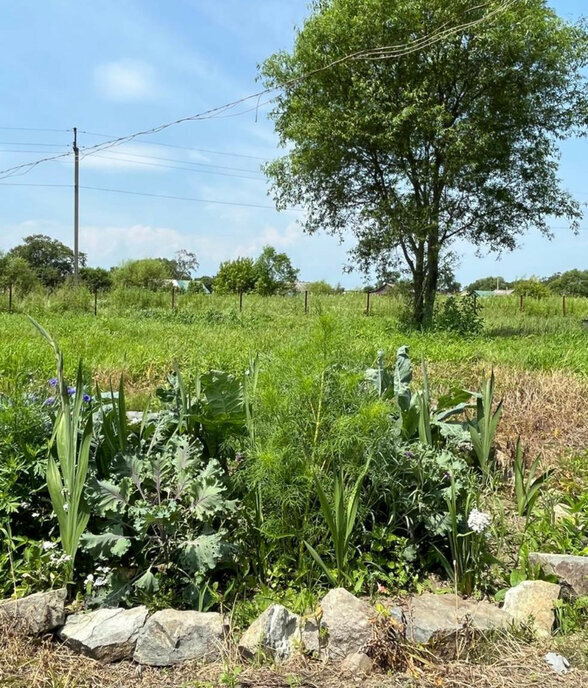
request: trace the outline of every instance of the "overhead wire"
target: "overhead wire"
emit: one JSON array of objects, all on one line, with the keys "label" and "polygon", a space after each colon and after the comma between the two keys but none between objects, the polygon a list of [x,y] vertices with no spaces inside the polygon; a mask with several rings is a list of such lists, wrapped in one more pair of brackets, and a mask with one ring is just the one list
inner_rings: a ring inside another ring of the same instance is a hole
[{"label": "overhead wire", "polygon": [[[215,150],[204,148],[195,148],[197,147],[168,143],[170,142],[152,141],[149,140],[144,142],[148,145],[154,145],[196,152],[232,157],[251,159],[267,162],[267,158],[265,157],[246,154]],[[111,139],[118,138],[117,136],[85,131],[86,130],[78,130],[78,133],[86,135],[95,136]],[[83,146],[79,149],[82,151],[87,147]]]},{"label": "overhead wire", "polygon": [[[390,59],[394,57],[401,57],[434,45],[450,35],[476,26],[505,11],[518,0],[508,0],[503,5],[475,20],[442,30],[438,30],[429,35],[404,44],[393,46],[382,46],[378,48],[363,50],[343,56],[322,67],[311,70],[304,74],[289,79],[283,84],[266,88],[258,92],[196,114],[179,118],[152,128],[135,132],[126,136],[118,137],[86,149],[87,152],[93,151],[98,152],[133,140],[142,136],[157,134],[174,126],[188,122],[215,118],[245,102],[255,99],[259,100],[264,95],[287,88],[315,75],[348,61],[363,59]],[[52,158],[43,158],[37,161],[8,168],[0,171],[0,180],[16,174],[25,174],[39,165],[50,160],[72,155],[68,152]],[[489,5],[488,2],[471,9],[478,9]],[[246,114],[246,111],[239,114]]]},{"label": "overhead wire", "polygon": [[163,163],[156,163],[137,160],[130,160],[118,157],[99,154],[93,156],[98,159],[102,159],[116,161],[120,163],[142,166],[156,167],[161,168],[188,171],[199,174],[209,174],[236,178],[247,179],[259,182],[266,180],[262,177],[256,177],[237,174],[233,174],[226,172],[219,172],[215,170],[205,170],[182,166],[176,166]]}]

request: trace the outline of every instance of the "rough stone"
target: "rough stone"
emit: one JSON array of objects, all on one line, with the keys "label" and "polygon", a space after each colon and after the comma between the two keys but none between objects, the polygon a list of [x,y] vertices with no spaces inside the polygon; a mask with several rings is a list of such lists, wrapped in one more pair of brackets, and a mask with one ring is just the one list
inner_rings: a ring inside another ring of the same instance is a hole
[{"label": "rough stone", "polygon": [[506,592],[503,609],[512,616],[515,621],[526,623],[532,616],[536,631],[539,635],[546,636],[550,635],[554,620],[554,604],[560,594],[561,586],[541,580],[533,580],[522,582]]},{"label": "rough stone", "polygon": [[276,660],[283,660],[288,658],[294,650],[298,634],[299,617],[281,605],[273,604],[264,611],[250,626],[245,632],[238,643],[238,649],[242,656],[248,659],[254,658],[259,652]]},{"label": "rough stone", "polygon": [[349,674],[356,675],[367,675],[371,673],[373,667],[373,663],[372,659],[362,652],[357,652],[349,655],[344,659],[341,665],[341,670]]},{"label": "rough stone", "polygon": [[321,640],[318,622],[313,619],[306,618],[299,621],[299,638],[301,649],[305,652],[317,657],[319,657],[321,650],[325,645],[326,643]]},{"label": "rough stone", "polygon": [[588,557],[559,554],[537,553],[529,553],[529,563],[534,566],[539,566],[545,574],[556,576],[559,581],[564,587],[565,591],[576,597],[588,595]]},{"label": "rough stone", "polygon": [[216,661],[220,656],[226,629],[224,620],[221,614],[211,612],[181,611],[166,609],[154,613],[147,621],[139,633],[133,658],[137,663],[155,666],[167,666],[190,660]]},{"label": "rough stone", "polygon": [[0,620],[10,620],[15,625],[20,625],[32,634],[42,634],[53,630],[63,624],[65,620],[65,610],[66,590],[64,588],[45,592],[33,594],[17,600],[7,600],[0,602]]},{"label": "rough stone", "polygon": [[474,629],[483,630],[504,627],[511,621],[511,617],[504,611],[488,602],[465,599],[451,595],[440,595],[432,593],[426,593],[410,599],[405,608],[398,606],[391,609],[391,616],[397,621],[406,624],[406,635],[409,640],[424,644],[442,637],[453,636],[467,621]]},{"label": "rough stone", "polygon": [[72,649],[95,659],[105,662],[113,662],[132,657],[139,632],[143,628],[149,612],[144,605],[133,609],[107,608],[99,609],[89,613],[76,614],[68,617],[65,625],[59,632],[59,636]]},{"label": "rough stone", "polygon": [[371,620],[375,614],[373,609],[367,602],[360,600],[343,588],[337,588],[330,591],[323,599],[321,603],[322,614],[321,623],[321,629],[326,629],[319,632],[319,641],[322,633],[326,633],[326,648],[328,657],[332,659],[343,658],[350,654],[361,651],[362,647],[370,640],[372,633],[372,625]]}]

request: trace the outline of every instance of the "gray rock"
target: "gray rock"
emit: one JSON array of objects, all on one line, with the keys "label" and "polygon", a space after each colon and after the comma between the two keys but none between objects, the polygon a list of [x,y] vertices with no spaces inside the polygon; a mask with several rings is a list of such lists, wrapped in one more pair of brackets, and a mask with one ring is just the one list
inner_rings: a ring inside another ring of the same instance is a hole
[{"label": "gray rock", "polygon": [[155,666],[167,666],[190,660],[199,660],[214,661],[220,658],[226,630],[224,619],[221,614],[211,612],[181,611],[166,609],[154,613],[146,622],[138,637],[133,658],[137,663]]},{"label": "gray rock", "polygon": [[242,656],[248,659],[255,658],[259,652],[278,661],[286,659],[292,654],[298,639],[298,631],[299,617],[281,605],[273,604],[264,611],[250,626],[245,632],[238,643],[238,649]]},{"label": "gray rock", "polygon": [[360,652],[356,652],[347,656],[343,661],[341,665],[341,670],[349,674],[356,675],[367,675],[371,673],[373,666],[373,660],[364,653]]},{"label": "gray rock", "polygon": [[326,644],[326,635],[322,640],[319,631],[319,625],[317,620],[305,618],[307,619],[301,619],[299,623],[299,638],[300,646],[303,651],[316,657],[319,657],[321,650]]},{"label": "gray rock", "polygon": [[76,614],[68,617],[65,625],[59,632],[59,637],[73,650],[104,662],[113,662],[132,657],[139,632],[143,628],[149,612],[144,605],[133,609],[99,609],[90,613]]},{"label": "gray rock", "polygon": [[532,618],[538,635],[545,636],[550,635],[554,620],[554,603],[558,599],[561,589],[559,585],[539,580],[533,580],[522,582],[506,592],[503,610],[510,614],[514,620],[523,623]]},{"label": "gray rock", "polygon": [[411,641],[424,644],[442,637],[448,637],[454,635],[467,621],[474,629],[483,630],[505,627],[510,623],[511,617],[505,612],[489,602],[463,599],[454,595],[440,595],[432,593],[426,593],[410,599],[404,607],[393,607],[390,611],[393,618],[397,621],[406,624],[406,637]]},{"label": "gray rock", "polygon": [[558,554],[538,553],[529,553],[529,563],[534,566],[539,566],[544,573],[548,575],[554,575],[564,587],[572,596],[577,597],[588,595],[588,557]]},{"label": "gray rock", "polygon": [[42,634],[53,630],[63,624],[65,620],[65,610],[66,590],[64,588],[45,592],[33,594],[17,600],[7,600],[0,602],[0,620],[9,620],[15,625],[21,626],[33,634]]},{"label": "gray rock", "polygon": [[323,633],[327,634],[326,641],[327,656],[332,659],[343,658],[352,653],[360,652],[365,644],[370,640],[372,633],[372,626],[371,619],[375,616],[375,612],[367,602],[360,600],[343,588],[338,588],[330,591],[321,601],[322,614],[319,638]]}]

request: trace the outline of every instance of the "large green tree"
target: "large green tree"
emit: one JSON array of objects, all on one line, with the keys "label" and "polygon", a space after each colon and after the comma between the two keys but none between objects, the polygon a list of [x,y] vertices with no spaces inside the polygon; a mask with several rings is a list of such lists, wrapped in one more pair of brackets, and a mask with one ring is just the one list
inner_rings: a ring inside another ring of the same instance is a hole
[{"label": "large green tree", "polygon": [[126,261],[113,271],[112,280],[115,286],[124,288],[131,287],[140,287],[155,290],[161,289],[166,283],[166,281],[174,277],[173,267],[168,260],[157,258],[146,258]]},{"label": "large green tree", "polygon": [[566,218],[572,227],[581,215],[578,203],[562,189],[557,176],[558,140],[584,131],[588,113],[585,68],[588,62],[588,37],[584,25],[566,23],[542,0],[345,0],[317,0],[310,15],[296,36],[292,52],[279,52],[268,59],[261,70],[267,85],[280,89],[272,115],[286,155],[267,166],[278,208],[300,205],[307,209],[302,223],[308,233],[324,230],[335,235],[353,234],[357,240],[352,255],[356,266],[364,270],[402,264],[413,280],[413,316],[417,326],[431,323],[441,259],[458,238],[495,251],[515,248],[519,234],[533,227],[549,235],[548,217]]},{"label": "large green tree", "polygon": [[240,257],[234,260],[229,260],[221,263],[213,284],[215,292],[220,294],[235,293],[244,293],[254,291],[257,279],[257,273],[254,260],[246,257]]},{"label": "large green tree", "polygon": [[[24,237],[22,244],[16,246],[9,251],[7,255],[11,257],[18,257],[24,259],[34,271],[38,278],[46,287],[54,288],[63,282],[74,273],[74,254],[73,250],[61,242],[46,235],[37,234]],[[86,263],[85,253],[79,253],[79,265],[83,267]]]},{"label": "large green tree", "polygon": [[573,269],[562,273],[558,273],[546,279],[545,282],[551,291],[560,294],[588,297],[588,270],[583,270]]},{"label": "large green tree", "polygon": [[255,288],[258,293],[265,295],[283,294],[292,289],[298,277],[299,271],[293,267],[290,258],[284,253],[278,253],[275,248],[266,245],[255,262],[256,278]]}]

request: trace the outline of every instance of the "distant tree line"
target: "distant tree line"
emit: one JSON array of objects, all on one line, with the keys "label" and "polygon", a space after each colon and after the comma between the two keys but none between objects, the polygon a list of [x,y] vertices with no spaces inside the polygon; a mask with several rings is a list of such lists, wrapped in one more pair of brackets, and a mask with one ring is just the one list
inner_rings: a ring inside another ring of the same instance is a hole
[{"label": "distant tree line", "polygon": [[478,279],[467,286],[467,291],[492,291],[496,289],[512,289],[517,294],[539,298],[548,296],[552,294],[588,297],[588,270],[573,269],[563,272],[559,272],[547,277],[534,277],[512,281],[508,281],[500,276],[490,276]]},{"label": "distant tree line", "polygon": [[[294,268],[289,257],[270,246],[265,246],[257,258],[242,257],[222,262],[216,275],[194,276],[199,264],[196,254],[184,249],[177,251],[173,258],[147,258],[127,261],[109,269],[87,266],[87,255],[80,253],[80,282],[91,292],[104,291],[114,288],[140,288],[156,290],[169,287],[169,280],[189,280],[188,291],[215,291],[222,294],[254,292],[263,295],[287,294],[297,289],[323,295],[341,293],[343,289],[323,281],[298,283],[299,270]],[[74,255],[72,250],[60,241],[44,235],[36,234],[25,237],[21,243],[4,254],[0,253],[0,289],[7,289],[10,285],[16,292],[24,294],[36,288],[55,290],[71,282],[74,272]],[[588,270],[574,269],[542,278],[533,277],[509,282],[501,276],[490,276],[477,279],[466,287],[467,291],[492,291],[496,289],[513,289],[515,293],[539,298],[554,294],[588,297]],[[413,282],[398,271],[389,271],[382,274],[382,282],[365,286],[365,291],[374,291],[385,284],[393,293],[410,298]],[[463,290],[450,265],[446,264],[440,267],[438,293],[453,294]]]}]

